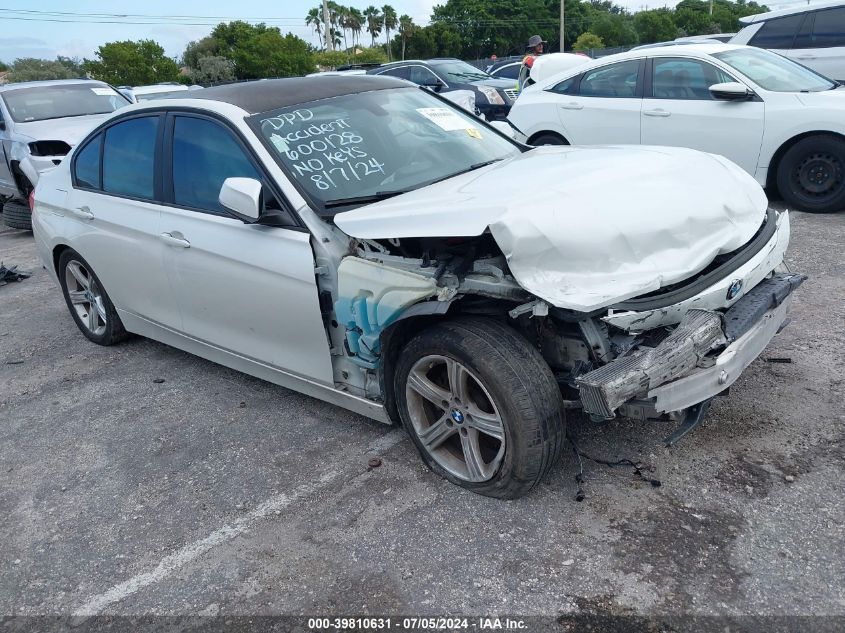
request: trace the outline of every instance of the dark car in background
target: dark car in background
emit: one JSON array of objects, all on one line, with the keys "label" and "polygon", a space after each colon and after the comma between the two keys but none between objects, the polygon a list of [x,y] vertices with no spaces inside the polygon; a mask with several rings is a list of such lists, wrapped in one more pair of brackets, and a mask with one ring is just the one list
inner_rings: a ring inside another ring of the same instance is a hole
[{"label": "dark car in background", "polygon": [[489,120],[505,120],[517,95],[517,91],[513,81],[508,79],[495,79],[485,72],[461,60],[453,58],[436,58],[427,60],[411,60],[389,63],[367,71],[370,75],[385,75],[407,80],[421,86],[427,87],[439,93],[444,93],[459,90],[469,90],[475,94],[477,111]]},{"label": "dark car in background", "polygon": [[524,56],[510,56],[506,58],[499,59],[488,67],[485,71],[494,78],[512,80],[515,86],[518,79],[520,70]]}]

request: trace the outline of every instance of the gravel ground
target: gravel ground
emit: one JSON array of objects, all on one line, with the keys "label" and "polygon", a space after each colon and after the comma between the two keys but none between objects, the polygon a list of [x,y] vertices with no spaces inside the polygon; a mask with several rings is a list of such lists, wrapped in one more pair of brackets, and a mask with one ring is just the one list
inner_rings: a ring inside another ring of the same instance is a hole
[{"label": "gravel ground", "polygon": [[[845,294],[845,213],[823,217],[794,212],[789,266],[811,277],[796,294],[791,323],[723,399],[716,400],[705,424],[673,448],[662,447],[669,424],[619,421],[597,426],[575,416],[569,420],[584,453],[601,459],[642,461],[661,486],[652,486],[627,467],[610,467],[584,459],[584,501],[576,503],[578,461],[570,451],[538,491],[518,501],[500,502],[464,492],[427,471],[402,432],[139,337],[109,349],[90,344],[77,330],[57,289],[39,264],[30,232],[0,231],[0,260],[34,271],[30,279],[0,289],[0,614],[376,614],[669,615],[845,615],[845,475],[843,298]],[[373,455],[382,459],[380,468],[367,465]]]}]

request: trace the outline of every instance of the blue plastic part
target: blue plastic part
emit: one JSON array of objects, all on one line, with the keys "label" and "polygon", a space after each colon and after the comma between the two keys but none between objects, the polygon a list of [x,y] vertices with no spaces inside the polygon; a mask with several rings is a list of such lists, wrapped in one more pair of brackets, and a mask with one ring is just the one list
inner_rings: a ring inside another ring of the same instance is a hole
[{"label": "blue plastic part", "polygon": [[[370,369],[377,368],[380,360],[380,333],[399,318],[403,310],[397,310],[387,316],[381,324],[371,322],[368,302],[372,297],[362,296],[354,299],[340,298],[335,304],[335,310],[338,321],[345,326],[348,349],[354,355],[349,359],[357,364]],[[371,312],[376,313],[375,308]]]}]

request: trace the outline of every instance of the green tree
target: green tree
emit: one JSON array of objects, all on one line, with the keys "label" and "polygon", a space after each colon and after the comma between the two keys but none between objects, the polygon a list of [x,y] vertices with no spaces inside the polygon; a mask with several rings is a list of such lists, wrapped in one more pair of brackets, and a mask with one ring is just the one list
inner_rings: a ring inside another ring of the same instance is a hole
[{"label": "green tree", "polygon": [[316,7],[311,9],[310,9],[306,16],[305,21],[306,25],[312,27],[316,33],[320,44],[320,48],[323,48],[323,32],[322,7]]},{"label": "green tree", "polygon": [[181,65],[197,69],[200,58],[206,57],[219,56],[218,45],[217,41],[211,37],[207,36],[199,40],[189,42],[181,58]]},{"label": "green tree", "polygon": [[253,79],[269,77],[299,76],[313,71],[315,66],[311,48],[304,40],[290,33],[283,36],[278,28],[268,26],[262,23],[254,25],[241,21],[217,24],[210,36],[216,43],[218,54],[234,62],[234,71],[237,79]]},{"label": "green tree", "polygon": [[80,78],[85,75],[78,62],[67,58],[60,57],[55,60],[48,60],[33,58],[20,58],[15,60],[9,68],[7,80],[11,82]]},{"label": "green tree", "polygon": [[380,47],[364,48],[360,53],[356,54],[353,60],[356,63],[375,63],[379,64],[387,62],[387,57],[384,51]]},{"label": "green tree", "polygon": [[114,84],[140,85],[171,81],[176,81],[179,76],[179,68],[175,61],[164,54],[164,49],[152,40],[110,42],[99,47],[96,53],[97,60],[84,60],[83,66],[94,78]]},{"label": "green tree", "polygon": [[205,56],[197,59],[195,66],[190,68],[189,73],[189,78],[192,83],[204,85],[209,85],[226,82],[230,82],[235,80],[234,64],[231,60],[221,56]]},{"label": "green tree", "polygon": [[636,31],[632,23],[630,16],[606,12],[600,14],[590,22],[590,31],[602,39],[606,47],[616,47],[636,44],[638,40]]},{"label": "green tree", "polygon": [[377,36],[381,33],[382,25],[382,17],[379,9],[374,6],[370,5],[363,12],[364,17],[365,15],[367,25],[366,28],[372,39],[372,47],[375,47]]},{"label": "green tree", "polygon": [[391,5],[387,4],[382,7],[382,15],[386,41],[386,47],[389,61],[391,60],[390,45],[390,31],[397,29],[397,14],[394,8]]},{"label": "green tree", "polygon": [[365,22],[365,18],[362,12],[358,9],[350,6],[347,18],[347,24],[353,35],[353,46],[357,46],[360,42],[360,36]]},{"label": "green tree", "polygon": [[322,69],[330,69],[332,70],[347,63],[348,63],[348,54],[342,51],[322,51],[314,55],[314,60],[318,67]]},{"label": "green tree", "polygon": [[406,14],[400,16],[398,24],[399,35],[401,42],[401,59],[404,60],[405,56],[407,42],[413,35],[417,28],[411,17]]},{"label": "green tree", "polygon": [[578,36],[578,37],[574,43],[572,49],[576,51],[588,51],[594,49],[600,49],[605,47],[603,40],[598,36],[588,31]]},{"label": "green tree", "polygon": [[641,11],[634,15],[634,23],[640,43],[651,43],[671,40],[677,37],[678,28],[673,19],[671,10],[666,9],[659,9],[655,10]]}]

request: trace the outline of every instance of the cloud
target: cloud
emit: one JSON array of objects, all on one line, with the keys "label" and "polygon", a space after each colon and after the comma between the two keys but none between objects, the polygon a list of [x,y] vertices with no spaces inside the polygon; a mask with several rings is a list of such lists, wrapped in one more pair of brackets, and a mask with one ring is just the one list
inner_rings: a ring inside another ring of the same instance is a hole
[{"label": "cloud", "polygon": [[0,38],[0,59],[7,61],[12,61],[15,59],[28,57],[45,58],[54,58],[56,55],[56,49],[44,40],[39,38],[29,37],[11,37],[7,38]]}]

